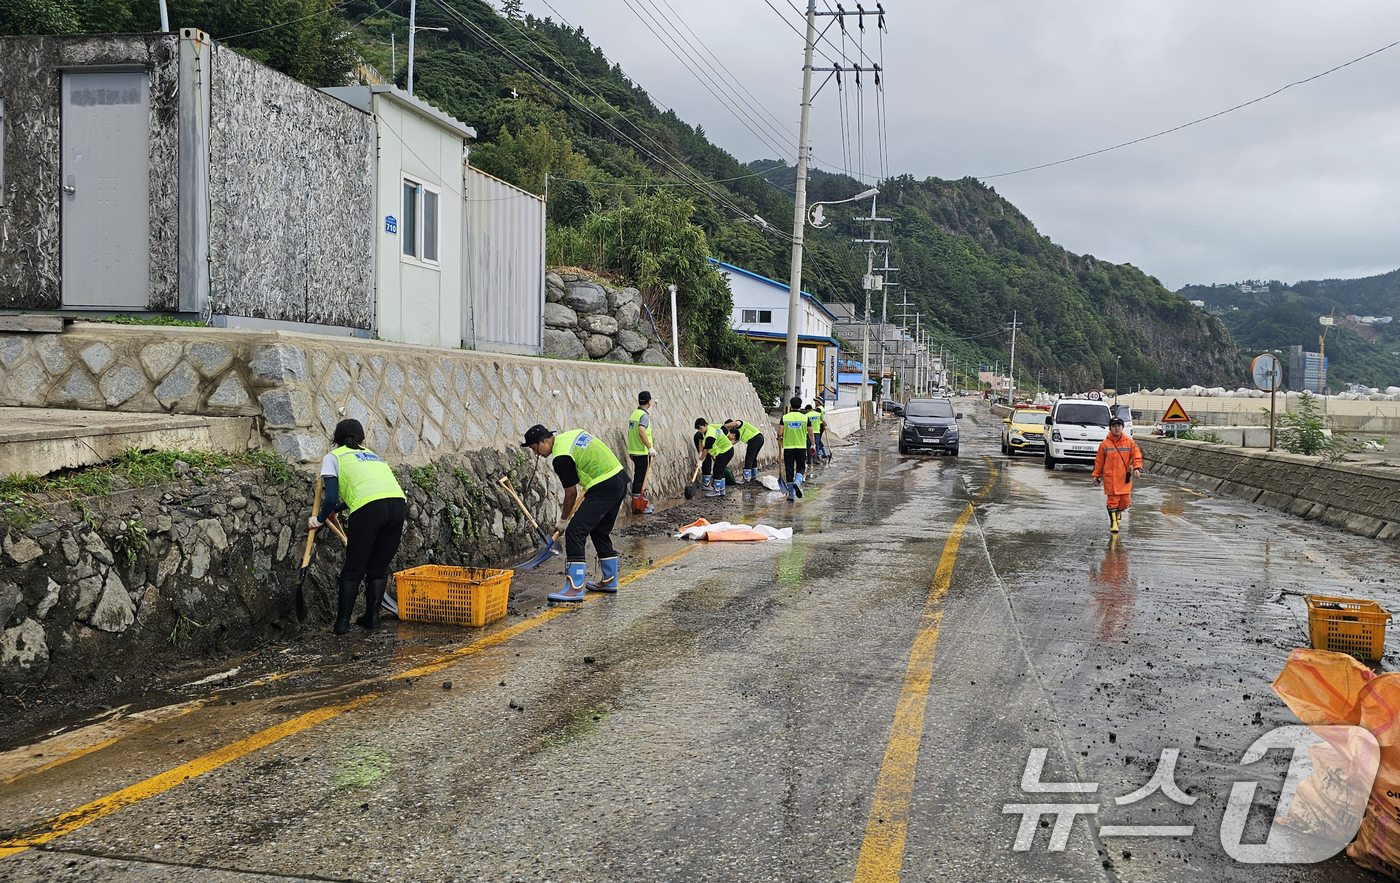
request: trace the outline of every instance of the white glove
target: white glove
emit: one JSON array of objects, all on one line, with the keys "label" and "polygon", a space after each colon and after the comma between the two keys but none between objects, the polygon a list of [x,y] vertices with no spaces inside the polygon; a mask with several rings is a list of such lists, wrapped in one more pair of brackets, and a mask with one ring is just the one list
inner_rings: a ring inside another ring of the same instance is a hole
[{"label": "white glove", "polygon": [[563,534],[567,529],[570,521],[566,519],[560,519],[556,525],[556,533]]},{"label": "white glove", "polygon": [[309,531],[315,531],[324,524],[314,515],[309,518],[307,523]]},{"label": "white glove", "polygon": [[654,458],[656,455],[656,448],[652,447],[648,449],[648,456]]}]

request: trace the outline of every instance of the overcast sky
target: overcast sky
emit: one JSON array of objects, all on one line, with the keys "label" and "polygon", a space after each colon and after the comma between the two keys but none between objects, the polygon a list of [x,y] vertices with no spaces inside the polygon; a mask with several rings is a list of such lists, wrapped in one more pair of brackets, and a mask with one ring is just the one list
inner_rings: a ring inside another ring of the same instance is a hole
[{"label": "overcast sky", "polygon": [[[1400,39],[1400,3],[1377,0],[1174,0],[1170,2],[885,0],[890,31],[884,40],[889,171],[921,177],[987,176],[1056,160],[1158,131],[1239,104]],[[1173,288],[1191,282],[1364,276],[1400,268],[1400,51],[1399,47],[1235,113],[1140,145],[1045,170],[988,180],[1047,235],[1072,251],[1136,265]],[[579,26],[653,96],[741,160],[795,155],[802,40],[763,0],[547,0],[560,16]],[[650,8],[680,19],[775,118],[759,139],[649,32],[636,13]],[[821,168],[845,165],[838,92],[830,83],[813,104],[813,147]],[[873,88],[866,84],[866,173],[878,176]],[[796,28],[803,22],[786,0],[770,0]],[[526,11],[554,16],[543,0],[525,0]],[[868,21],[865,51],[878,56],[872,21]]]}]

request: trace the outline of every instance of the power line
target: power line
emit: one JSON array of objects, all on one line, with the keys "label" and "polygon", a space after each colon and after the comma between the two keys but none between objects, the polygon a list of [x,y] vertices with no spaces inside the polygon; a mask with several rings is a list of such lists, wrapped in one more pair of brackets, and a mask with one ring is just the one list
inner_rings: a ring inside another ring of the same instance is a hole
[{"label": "power line", "polygon": [[734,83],[757,104],[780,131],[791,139],[795,139],[798,134],[781,121],[751,92],[744,86],[741,78],[737,77],[693,30],[678,13],[668,0],[661,0],[672,13],[676,21],[680,22],[685,28],[729,76]]},{"label": "power line", "polygon": [[[770,126],[766,126],[763,122],[755,120],[741,108],[733,106],[729,97],[721,96],[715,88],[726,89],[733,95],[733,88],[721,84],[698,68],[688,62],[695,59],[687,59],[677,47],[679,42],[652,11],[644,6],[640,13],[631,0],[622,1],[653,35],[722,105],[734,115],[736,119],[769,149],[778,150],[772,143],[774,137]],[[755,127],[763,129],[765,134],[760,133]],[[700,59],[701,64],[707,64],[704,60]],[[657,28],[661,28],[663,32],[658,32]]]},{"label": "power line", "polygon": [[[685,183],[675,182],[660,182],[633,184],[632,183],[599,181],[579,178],[567,178],[551,175],[551,180],[560,181],[577,182],[596,185],[642,189],[657,187],[685,187],[690,185]],[[706,183],[717,184],[726,183],[753,178],[760,178],[772,171],[786,169],[786,165],[778,165],[759,173],[752,173],[731,178],[719,179],[707,179]]]},{"label": "power line", "polygon": [[[680,158],[672,157],[675,164],[656,155],[584,104],[493,37],[479,25],[442,0],[429,0],[438,8],[461,23],[472,33],[560,97],[648,157],[668,172],[720,205],[746,219],[751,215],[723,196],[705,187],[699,176],[689,177],[685,172],[692,172]],[[648,133],[604,99],[564,63],[536,44],[536,48],[561,67],[565,72],[635,129],[665,153],[669,152]],[[790,241],[790,237],[775,229],[765,225],[763,229]],[[532,36],[512,20],[506,19],[533,42]]]},{"label": "power line", "polygon": [[[563,23],[568,28],[572,28],[574,27],[570,21],[566,18],[554,7],[546,0],[541,0],[542,3],[552,12],[558,17],[559,21]],[[736,181],[754,177],[761,177],[761,175],[752,173],[732,178],[715,180],[710,183],[720,183]],[[671,113],[677,113],[674,109],[666,106],[665,104],[656,100],[655,96],[648,94],[648,98],[664,112]],[[606,186],[624,186],[642,188],[654,186],[688,186],[686,185],[665,185],[657,184],[635,185],[609,184]],[[625,76],[627,76],[626,72],[621,68],[621,66],[611,59],[608,59],[606,55],[602,56],[608,60],[610,64],[616,67]],[[567,71],[567,66],[559,59],[558,59],[546,52],[545,54]],[[521,30],[524,33],[528,33],[523,30],[518,23],[512,22],[516,26],[517,30]],[[555,180],[585,180],[583,179],[571,179],[555,178]],[[597,183],[602,185],[606,182],[590,182],[585,183]],[[770,149],[774,149],[772,145],[765,143]],[[637,129],[645,134],[646,134],[643,130]],[[686,25],[688,31],[690,30],[688,25]],[[636,82],[635,78],[629,78]],[[668,8],[671,5],[667,2]],[[767,182],[765,178],[765,182],[771,184],[771,182]],[[771,111],[768,115],[772,116]],[[685,24],[683,20],[681,24]],[[636,128],[635,124],[631,124]],[[717,56],[715,61],[718,61]],[[729,69],[725,68],[726,72]],[[588,88],[585,83],[585,88]],[[745,89],[746,93],[749,90]],[[767,174],[765,172],[761,174]],[[721,61],[720,64],[723,66]],[[678,20],[679,16],[677,16]],[[677,114],[678,118],[679,114]]]},{"label": "power line", "polygon": [[1144,142],[1194,126],[1264,101],[1294,87],[1308,83],[1365,60],[1400,44],[1398,40],[1317,74],[1290,83],[1264,95],[1223,110],[1156,133],[1060,160],[993,175],[981,175],[971,176],[983,180],[987,180],[1019,174],[1060,165],[1109,152]]},{"label": "power line", "polygon": [[339,0],[341,1],[311,14],[250,31],[223,37],[215,37],[220,42],[225,42],[242,37],[260,33],[303,21],[323,15],[327,15],[334,10],[347,5],[354,0]]}]

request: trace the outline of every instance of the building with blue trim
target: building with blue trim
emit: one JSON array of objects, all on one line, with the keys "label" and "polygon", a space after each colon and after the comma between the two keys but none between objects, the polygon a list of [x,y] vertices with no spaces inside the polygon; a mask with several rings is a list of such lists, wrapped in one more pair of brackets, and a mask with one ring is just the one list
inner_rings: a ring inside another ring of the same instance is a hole
[{"label": "building with blue trim", "polygon": [[[773,279],[730,264],[710,259],[727,279],[733,298],[732,328],[737,332],[771,349],[779,360],[786,360],[787,332],[790,287]],[[802,291],[799,327],[799,372],[801,395],[808,403],[821,394],[829,404],[835,402],[838,388],[836,366],[839,356],[839,344],[832,333],[836,316],[818,298]]]}]

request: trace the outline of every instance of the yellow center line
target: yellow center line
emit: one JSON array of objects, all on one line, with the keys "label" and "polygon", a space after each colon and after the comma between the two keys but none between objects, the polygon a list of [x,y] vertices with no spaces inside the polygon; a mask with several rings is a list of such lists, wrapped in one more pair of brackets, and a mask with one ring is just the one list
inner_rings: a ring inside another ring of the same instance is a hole
[{"label": "yellow center line", "polygon": [[928,695],[944,605],[961,539],[976,504],[987,496],[998,480],[1000,471],[991,457],[985,457],[990,471],[987,483],[964,508],[956,520],[943,548],[911,652],[871,805],[853,883],[896,883],[900,879]]},{"label": "yellow center line", "polygon": [[46,843],[136,803],[162,793],[190,779],[204,774],[287,737],[334,718],[361,705],[368,703],[382,694],[370,694],[304,714],[227,745],[222,748],[46,821],[11,839],[0,842],[0,859]]},{"label": "yellow center line", "polygon": [[914,641],[871,806],[854,877],[855,883],[899,880],[901,871],[926,707],[943,608],[961,538],[975,506],[968,502],[957,519],[944,547],[921,619],[919,631]]}]

